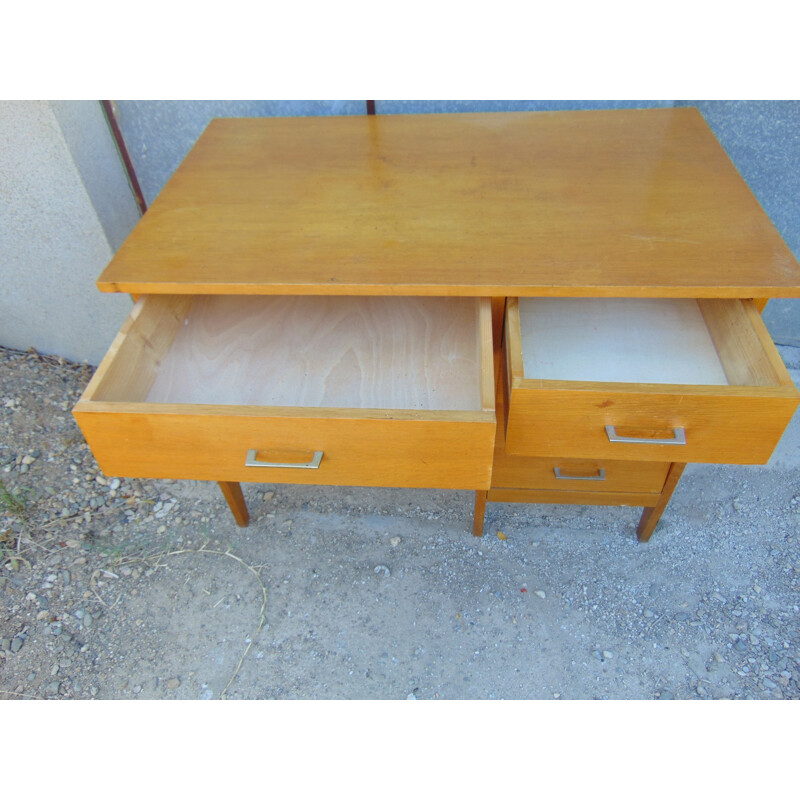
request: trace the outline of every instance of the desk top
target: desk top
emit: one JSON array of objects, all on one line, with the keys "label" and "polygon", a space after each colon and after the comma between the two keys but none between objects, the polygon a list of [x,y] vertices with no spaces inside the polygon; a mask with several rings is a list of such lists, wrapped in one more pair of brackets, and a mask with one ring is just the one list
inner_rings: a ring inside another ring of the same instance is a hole
[{"label": "desk top", "polygon": [[477,296],[800,297],[800,266],[695,108],[631,110],[288,118],[214,119],[100,277],[100,290],[144,293],[473,295]]}]

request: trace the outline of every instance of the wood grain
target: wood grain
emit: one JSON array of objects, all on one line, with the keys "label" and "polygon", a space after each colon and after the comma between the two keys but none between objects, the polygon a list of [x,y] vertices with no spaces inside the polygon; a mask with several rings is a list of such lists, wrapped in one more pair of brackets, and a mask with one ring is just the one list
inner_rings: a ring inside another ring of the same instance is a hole
[{"label": "wood grain", "polygon": [[[489,489],[495,428],[494,412],[472,412],[470,418],[440,412],[429,417],[417,412],[407,412],[403,419],[388,411],[385,418],[338,415],[296,410],[294,416],[269,414],[277,409],[232,409],[228,407],[162,407],[139,403],[140,411],[122,411],[123,404],[80,401],[72,412],[101,468],[107,475],[218,481],[466,489]],[[303,455],[320,449],[324,454],[319,469],[245,467],[247,449],[259,450],[259,458],[288,453]]]},{"label": "wood grain", "polygon": [[409,295],[660,297],[800,297],[800,266],[695,107],[659,109],[404,115],[327,118],[214,119],[98,280],[101,290],[139,293]]},{"label": "wood grain", "polygon": [[491,368],[482,370],[482,359],[491,359],[491,313],[489,302],[462,298],[308,297],[218,297],[197,297],[169,350],[165,353],[146,400],[156,403],[211,404],[384,409],[479,410],[492,403],[493,389]]}]

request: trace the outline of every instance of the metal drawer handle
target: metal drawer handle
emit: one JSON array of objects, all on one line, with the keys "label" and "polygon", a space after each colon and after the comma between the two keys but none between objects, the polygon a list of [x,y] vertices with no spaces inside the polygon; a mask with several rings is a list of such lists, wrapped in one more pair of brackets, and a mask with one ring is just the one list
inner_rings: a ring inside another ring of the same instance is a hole
[{"label": "metal drawer handle", "polygon": [[247,451],[245,466],[251,467],[287,468],[310,469],[318,469],[323,456],[323,451],[315,451],[312,460],[307,463],[289,463],[267,462],[257,460],[257,450],[251,449]]},{"label": "metal drawer handle", "polygon": [[608,424],[605,428],[609,441],[615,443],[632,443],[649,444],[672,445],[687,445],[685,428],[673,428],[673,438],[667,439],[654,439],[648,438],[626,437],[621,436],[616,433],[615,426]]},{"label": "metal drawer handle", "polygon": [[606,479],[606,473],[604,468],[598,469],[598,474],[595,476],[574,476],[562,474],[560,467],[555,467],[554,472],[556,479],[569,480],[603,481]]}]

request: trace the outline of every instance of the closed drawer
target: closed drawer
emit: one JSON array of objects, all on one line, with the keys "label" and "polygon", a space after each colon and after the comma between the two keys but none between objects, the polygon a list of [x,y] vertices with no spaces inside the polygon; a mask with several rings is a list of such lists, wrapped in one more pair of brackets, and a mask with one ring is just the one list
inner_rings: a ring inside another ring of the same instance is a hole
[{"label": "closed drawer", "polygon": [[158,295],[140,298],[73,412],[103,472],[118,476],[349,485],[480,489],[489,487],[495,424],[490,301],[484,298],[196,297]]},{"label": "closed drawer", "polygon": [[506,416],[506,450],[511,454],[619,460],[736,463],[766,463],[794,412],[800,398],[752,301],[717,300],[526,299],[508,301],[505,344],[508,409]]}]

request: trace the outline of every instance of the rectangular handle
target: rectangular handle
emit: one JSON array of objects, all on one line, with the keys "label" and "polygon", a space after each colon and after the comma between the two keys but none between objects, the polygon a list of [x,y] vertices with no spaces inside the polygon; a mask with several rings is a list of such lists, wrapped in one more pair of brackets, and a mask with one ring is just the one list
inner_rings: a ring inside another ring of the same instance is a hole
[{"label": "rectangular handle", "polygon": [[306,463],[284,463],[260,461],[257,458],[257,450],[251,449],[247,451],[245,466],[250,467],[285,468],[310,469],[318,469],[323,456],[323,451],[315,451],[312,460]]},{"label": "rectangular handle", "polygon": [[684,428],[673,428],[673,438],[662,439],[654,438],[649,438],[627,437],[621,436],[616,433],[615,426],[611,425],[606,425],[605,430],[610,442],[617,443],[657,444],[662,445],[687,445],[686,436]]},{"label": "rectangular handle", "polygon": [[596,476],[572,476],[563,474],[560,467],[555,467],[554,472],[556,479],[569,480],[603,481],[606,479],[606,473],[604,468],[599,468]]}]

